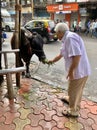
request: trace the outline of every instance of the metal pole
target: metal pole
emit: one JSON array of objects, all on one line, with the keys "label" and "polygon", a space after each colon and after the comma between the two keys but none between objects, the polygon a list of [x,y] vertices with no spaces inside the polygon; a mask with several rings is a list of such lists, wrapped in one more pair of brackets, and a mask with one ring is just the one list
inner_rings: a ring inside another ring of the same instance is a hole
[{"label": "metal pole", "polygon": [[[1,9],[1,0],[0,1],[0,51],[2,51],[2,22]],[[3,75],[0,75],[0,85],[1,85],[4,79],[3,80]],[[0,71],[2,68],[2,64],[1,59],[2,61],[1,55],[0,53]]]}]

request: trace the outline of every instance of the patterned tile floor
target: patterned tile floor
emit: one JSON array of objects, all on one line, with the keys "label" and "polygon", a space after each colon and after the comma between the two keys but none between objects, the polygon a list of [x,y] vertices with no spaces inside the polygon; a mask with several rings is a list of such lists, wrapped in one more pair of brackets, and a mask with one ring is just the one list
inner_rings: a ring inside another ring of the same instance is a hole
[{"label": "patterned tile floor", "polygon": [[59,89],[55,89],[51,86],[47,84],[43,83],[37,81],[32,79],[28,79],[24,78],[25,79],[21,79],[21,87],[18,91],[16,87],[15,88],[15,83],[13,79],[13,81],[15,97],[14,102],[12,99],[10,102],[6,96],[7,91],[6,86],[6,82],[4,82],[0,88],[0,130],[97,130],[97,103],[90,101],[86,99],[82,99],[81,105],[80,116],[79,118],[68,118],[62,115],[62,110],[67,108],[67,104],[64,104],[60,99],[66,92],[58,88]]}]

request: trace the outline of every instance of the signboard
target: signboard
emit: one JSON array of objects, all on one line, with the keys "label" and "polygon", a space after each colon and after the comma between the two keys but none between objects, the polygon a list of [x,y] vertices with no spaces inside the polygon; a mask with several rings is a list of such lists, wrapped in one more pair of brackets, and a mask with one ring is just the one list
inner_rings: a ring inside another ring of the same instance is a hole
[{"label": "signboard", "polygon": [[79,7],[77,3],[71,3],[67,4],[62,4],[48,5],[47,7],[47,11],[50,12],[57,12],[60,11],[58,12],[63,11],[68,11],[66,12],[71,11],[78,11]]},{"label": "signboard", "polygon": [[86,14],[87,13],[87,9],[85,8],[80,8],[79,12],[81,13],[79,14]]},{"label": "signboard", "polygon": [[63,10],[63,5],[59,5],[59,10]]},{"label": "signboard", "polygon": [[72,12],[70,11],[57,11],[56,14],[70,14]]}]

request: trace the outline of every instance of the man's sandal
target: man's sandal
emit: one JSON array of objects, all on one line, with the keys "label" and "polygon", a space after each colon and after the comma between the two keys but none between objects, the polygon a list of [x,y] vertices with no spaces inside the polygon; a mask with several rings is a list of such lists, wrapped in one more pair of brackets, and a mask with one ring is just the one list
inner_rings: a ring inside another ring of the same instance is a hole
[{"label": "man's sandal", "polygon": [[69,100],[68,96],[65,96],[61,98],[61,101],[65,103],[69,104]]},{"label": "man's sandal", "polygon": [[64,116],[68,117],[72,117],[77,118],[79,115],[77,113],[73,114],[69,113],[71,112],[67,110],[63,110],[62,113]]}]

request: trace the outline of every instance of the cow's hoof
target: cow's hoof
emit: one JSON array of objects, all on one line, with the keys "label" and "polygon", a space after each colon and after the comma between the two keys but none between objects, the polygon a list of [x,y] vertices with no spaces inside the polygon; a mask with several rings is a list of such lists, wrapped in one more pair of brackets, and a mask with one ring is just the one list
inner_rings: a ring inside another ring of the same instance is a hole
[{"label": "cow's hoof", "polygon": [[31,78],[31,76],[28,72],[25,76],[27,78]]},{"label": "cow's hoof", "polygon": [[22,78],[25,78],[25,72],[22,72]]},{"label": "cow's hoof", "polygon": [[25,75],[22,75],[22,78],[25,78]]}]

